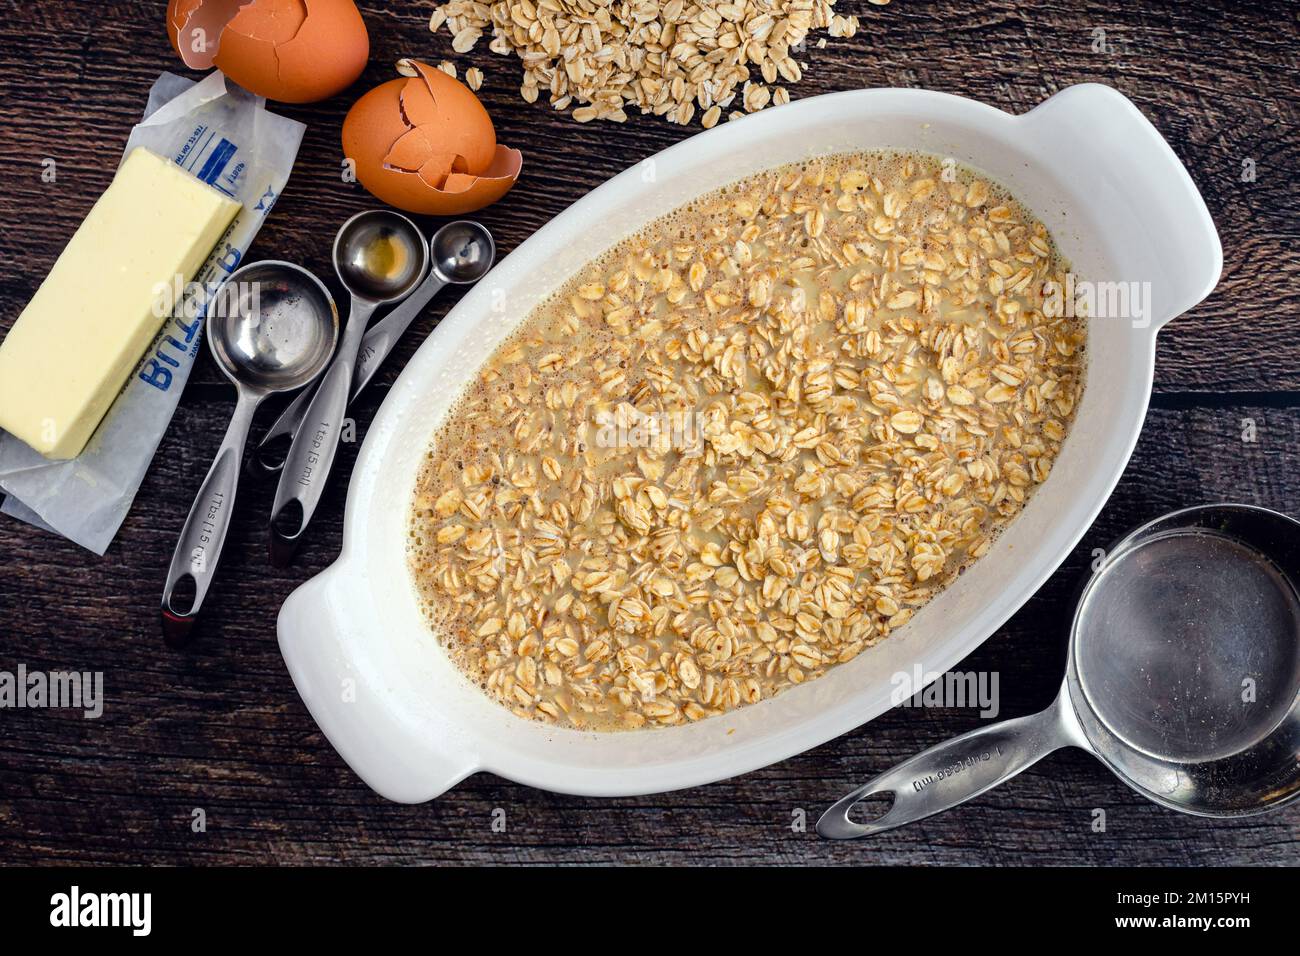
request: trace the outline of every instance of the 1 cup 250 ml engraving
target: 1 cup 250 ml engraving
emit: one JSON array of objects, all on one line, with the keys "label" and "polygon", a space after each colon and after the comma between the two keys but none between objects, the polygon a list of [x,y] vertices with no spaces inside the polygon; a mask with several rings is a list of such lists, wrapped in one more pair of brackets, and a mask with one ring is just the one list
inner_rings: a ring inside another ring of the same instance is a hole
[{"label": "1 cup 250 ml engraving", "polygon": [[913,792],[919,792],[938,782],[954,777],[979,764],[1003,755],[1003,751],[1000,745],[994,744],[988,749],[979,753],[968,756],[937,771],[911,781]]}]

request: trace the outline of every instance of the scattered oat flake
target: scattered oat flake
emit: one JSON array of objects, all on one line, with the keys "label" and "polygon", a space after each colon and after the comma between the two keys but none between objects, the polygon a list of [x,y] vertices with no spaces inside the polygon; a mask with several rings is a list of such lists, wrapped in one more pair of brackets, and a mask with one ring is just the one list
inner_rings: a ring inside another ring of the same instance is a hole
[{"label": "scattered oat flake", "polygon": [[[432,31],[444,28],[451,34],[453,51],[466,54],[487,34],[491,53],[518,56],[524,68],[523,98],[531,104],[545,89],[552,107],[572,110],[579,121],[625,122],[629,107],[685,126],[697,115],[715,125],[733,99],[749,113],[789,101],[789,93],[769,89],[779,80],[798,83],[805,69],[790,52],[826,47],[826,35],[810,40],[810,34],[821,32],[832,37],[853,37],[859,29],[858,16],[835,14],[836,0],[629,0],[617,3],[584,0],[451,0],[437,7],[429,20]],[[875,5],[884,6],[888,0],[870,0]],[[667,49],[664,36],[673,38]]]}]

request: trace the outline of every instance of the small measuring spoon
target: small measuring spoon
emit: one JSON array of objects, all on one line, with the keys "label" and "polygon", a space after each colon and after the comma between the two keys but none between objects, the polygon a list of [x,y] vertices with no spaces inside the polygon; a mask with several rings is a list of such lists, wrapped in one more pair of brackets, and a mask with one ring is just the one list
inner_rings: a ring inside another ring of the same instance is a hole
[{"label": "small measuring spoon", "polygon": [[335,270],[351,297],[349,317],[338,352],[307,407],[285,461],[274,500],[270,524],[272,563],[281,567],[289,562],[319,503],[337,452],[358,354],[369,319],[378,307],[403,301],[420,285],[429,270],[429,248],[418,228],[409,218],[388,210],[373,210],[354,215],[341,227],[334,242],[333,255]]},{"label": "small measuring spoon", "polygon": [[[162,598],[162,627],[167,643],[177,647],[186,641],[214,576],[233,511],[243,451],[255,409],[267,396],[306,385],[323,371],[338,340],[339,328],[337,308],[327,288],[311,273],[287,262],[263,261],[244,266],[231,274],[211,301],[206,319],[207,342],[220,370],[237,388],[237,402],[227,433],[189,513],[171,562]],[[178,609],[177,587],[188,578],[193,580],[195,593],[186,610]]]},{"label": "small measuring spoon", "polygon": [[[1066,679],[1056,701],[1043,712],[978,729],[922,752],[850,793],[826,811],[816,826],[823,838],[847,839],[885,831],[953,807],[992,788],[1060,748],[1073,745],[1094,754],[1127,785],[1158,804],[1186,813],[1214,817],[1240,816],[1273,809],[1300,797],[1300,522],[1267,509],[1223,503],[1181,510],[1138,528],[1114,547],[1082,590],[1072,627]],[[893,795],[889,810],[867,823],[851,820],[849,811],[866,797]]]},{"label": "small measuring spoon", "polygon": [[[471,284],[479,280],[490,270],[495,258],[495,244],[490,231],[479,223],[463,220],[444,225],[431,238],[432,265],[428,277],[406,300],[368,330],[363,338],[356,364],[349,401],[353,400],[369,382],[403,334],[434,296],[448,284]],[[277,472],[284,468],[284,460],[275,461],[270,448],[282,438],[295,438],[313,394],[307,391],[295,398],[263,436],[253,457],[264,471]]]}]

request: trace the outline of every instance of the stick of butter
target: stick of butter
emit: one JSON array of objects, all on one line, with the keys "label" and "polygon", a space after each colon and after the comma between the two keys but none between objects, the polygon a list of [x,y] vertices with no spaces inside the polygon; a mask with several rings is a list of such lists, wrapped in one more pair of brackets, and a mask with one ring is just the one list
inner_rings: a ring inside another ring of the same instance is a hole
[{"label": "stick of butter", "polygon": [[110,186],[98,200],[0,346],[0,426],[48,458],[65,459],[79,455],[184,290],[242,206],[169,161],[139,147],[129,154]]}]

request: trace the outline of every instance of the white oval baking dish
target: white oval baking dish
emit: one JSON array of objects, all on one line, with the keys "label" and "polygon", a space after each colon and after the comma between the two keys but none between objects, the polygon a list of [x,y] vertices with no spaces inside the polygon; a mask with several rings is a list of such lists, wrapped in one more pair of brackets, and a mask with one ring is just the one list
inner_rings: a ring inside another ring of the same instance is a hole
[{"label": "white oval baking dish", "polygon": [[[279,644],[297,689],[331,743],[365,782],[385,797],[408,802],[428,801],[479,769],[551,791],[610,796],[658,792],[712,782],[776,762],[841,735],[889,709],[897,672],[942,673],[975,649],[1036,591],[1091,525],[1130,457],[1148,405],[1158,327],[1202,300],[1218,281],[1222,259],[1220,243],[1204,202],[1172,150],[1129,100],[1106,86],[1070,87],[1021,117],[945,93],[892,89],[853,91],[806,99],[703,132],[633,167],[590,193],[537,232],[464,297],[417,352],[388,395],[365,439],[348,490],[342,554],[334,565],[293,592],[278,615]],[[477,690],[453,668],[422,621],[405,563],[407,507],[419,465],[436,426],[484,359],[529,311],[582,265],[641,225],[706,191],[771,166],[829,153],[884,147],[925,150],[978,168],[1009,188],[1047,224],[1080,277],[1151,282],[1153,321],[1145,328],[1123,320],[1092,320],[1088,382],[1074,425],[1051,476],[988,554],[896,634],[818,680],[734,713],[685,726],[608,735],[557,729],[516,717]]]}]

